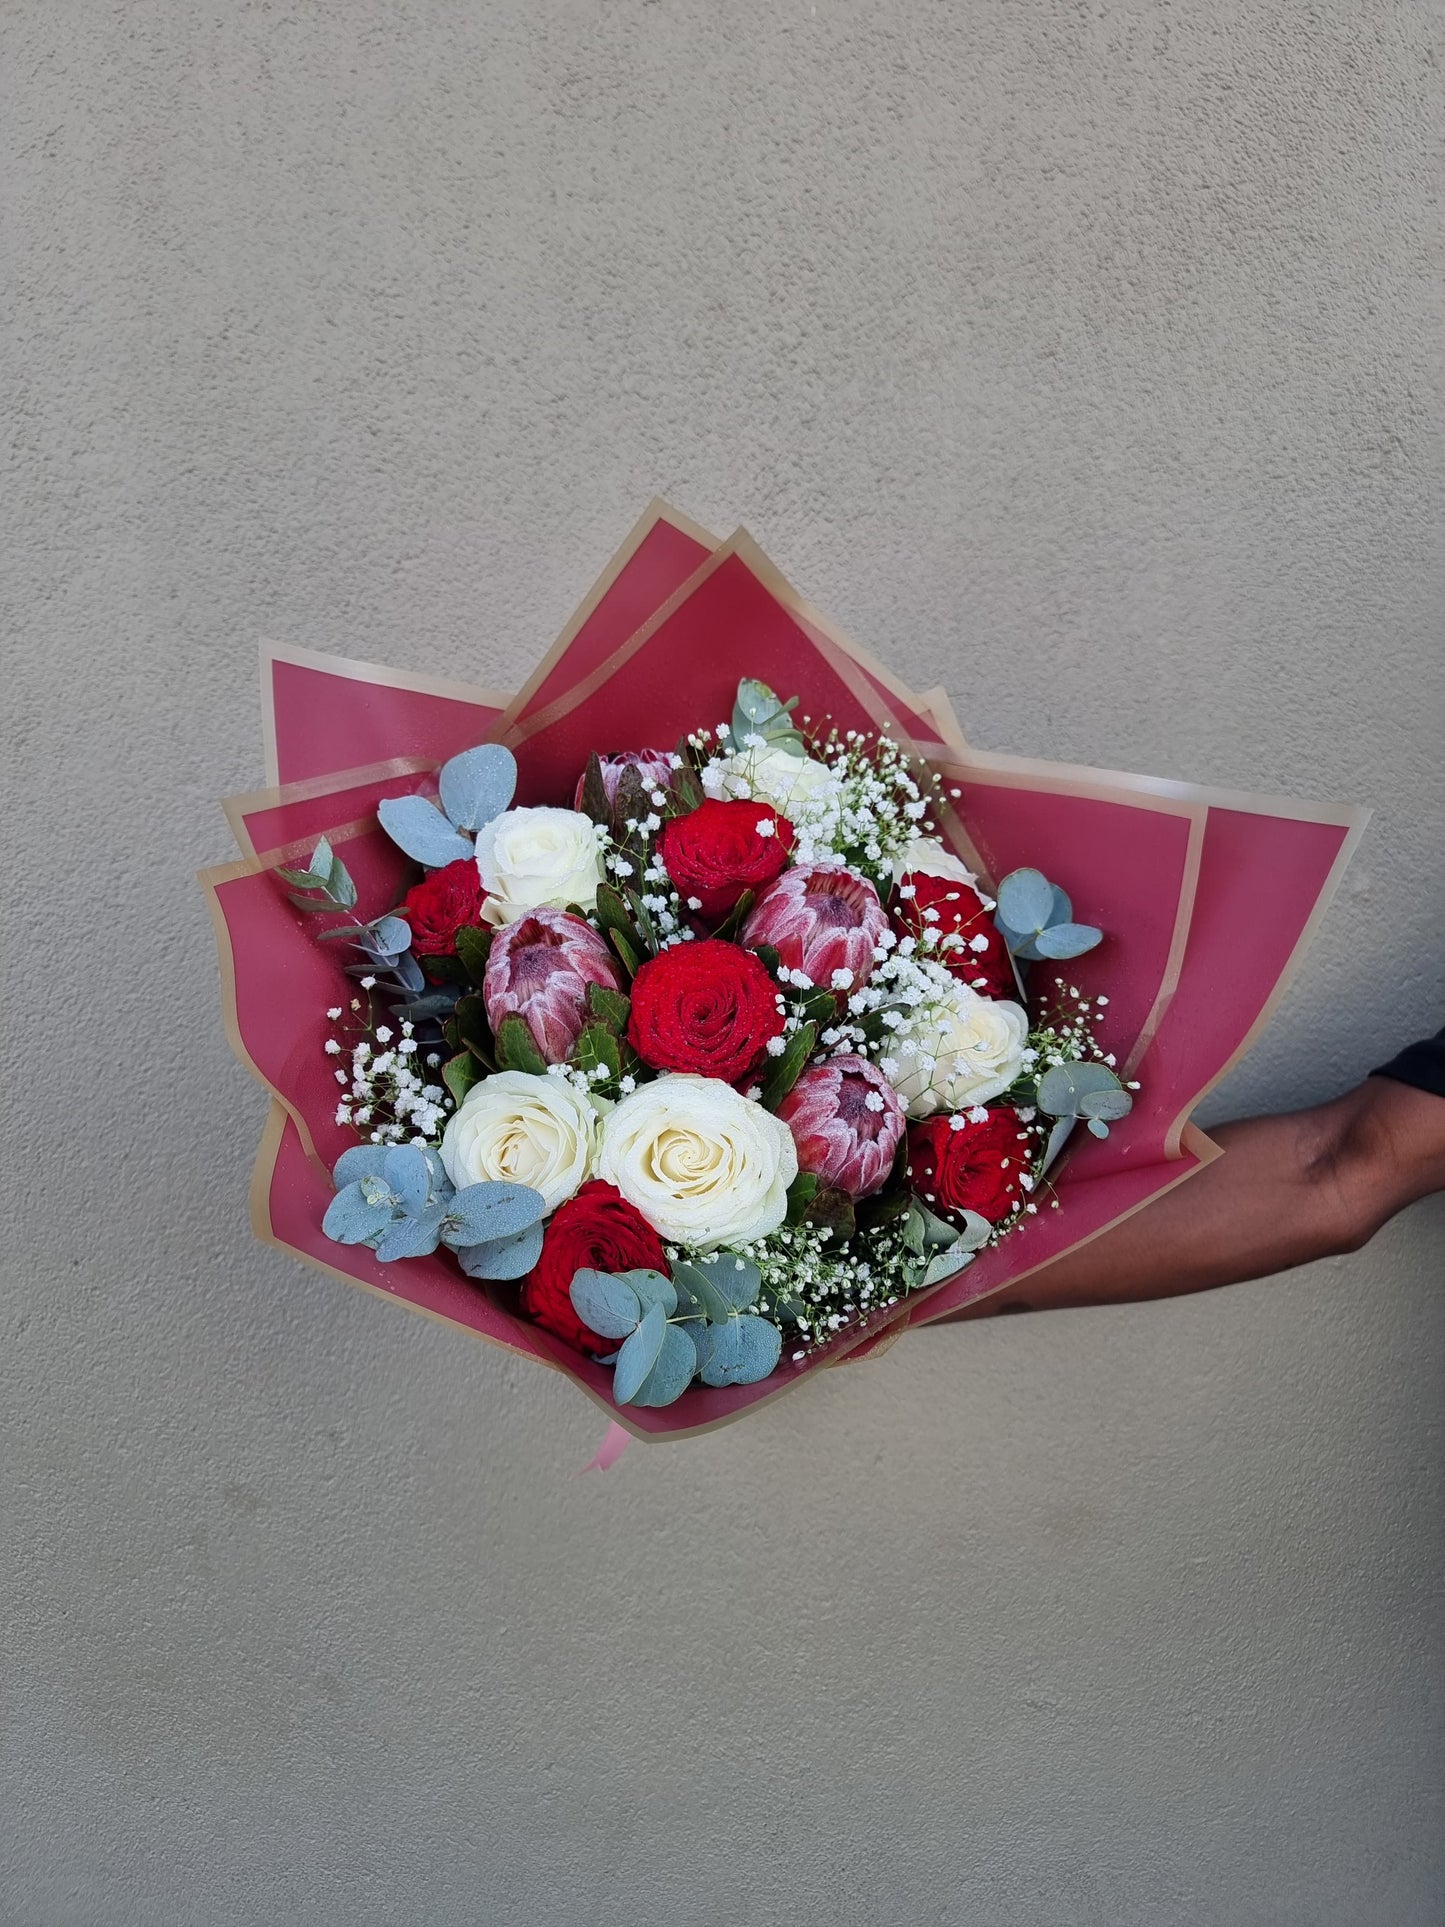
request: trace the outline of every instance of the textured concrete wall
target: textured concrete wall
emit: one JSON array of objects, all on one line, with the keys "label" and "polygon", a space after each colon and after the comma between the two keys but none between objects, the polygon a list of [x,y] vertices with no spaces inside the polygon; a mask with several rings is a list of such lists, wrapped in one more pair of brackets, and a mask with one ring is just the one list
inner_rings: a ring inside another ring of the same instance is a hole
[{"label": "textured concrete wall", "polygon": [[0,1919],[9,1927],[807,1922],[885,1927],[1425,1927],[1441,1919],[1440,1733],[1430,1652],[1438,1528],[1442,1209],[1421,1205],[1359,1257],[1185,1304],[1013,1320],[919,1336],[724,1433],[579,1480],[600,1422],[562,1381],[314,1276],[247,1241],[244,1184],[265,1101],[225,1051],[196,865],[228,854],[215,796],[260,781],[254,645],[261,633],[501,683],[521,677],[654,489],[721,529],[743,517],[805,590],[920,684],[942,679],[981,744],[1373,803],[1378,814],[1318,946],[1262,1045],[1209,1113],[1324,1095],[1440,1017],[1441,691],[1431,429],[1438,393],[1431,9],[1381,0],[1189,6],[1162,0],[498,0],[38,3],[6,9],[6,858],[5,1264]]}]

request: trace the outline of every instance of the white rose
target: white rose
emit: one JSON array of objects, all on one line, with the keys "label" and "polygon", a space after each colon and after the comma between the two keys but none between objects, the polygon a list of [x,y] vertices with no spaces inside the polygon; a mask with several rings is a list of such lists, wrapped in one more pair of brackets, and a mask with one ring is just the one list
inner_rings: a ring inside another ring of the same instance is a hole
[{"label": "white rose", "polygon": [[788,1188],[797,1174],[796,1148],[787,1125],[719,1080],[674,1073],[642,1086],[619,1102],[603,1122],[597,1172],[635,1206],[665,1240],[701,1250],[752,1242],[776,1230],[786,1218]]},{"label": "white rose", "polygon": [[592,1102],[564,1078],[504,1070],[473,1086],[445,1128],[439,1153],[449,1178],[458,1189],[481,1181],[511,1182],[527,1185],[541,1193],[548,1214],[573,1195],[591,1173],[598,1139],[599,1115]]},{"label": "white rose", "polygon": [[824,763],[783,746],[762,747],[715,759],[706,766],[701,777],[706,794],[714,798],[764,801],[788,817],[793,809],[802,809],[825,788],[836,787],[837,779]]},{"label": "white rose", "polygon": [[906,874],[921,874],[975,886],[978,879],[958,857],[938,839],[917,837],[910,840],[894,863],[893,874],[895,884]]},{"label": "white rose", "polygon": [[564,909],[571,903],[586,909],[594,906],[598,884],[602,879],[602,858],[597,830],[590,818],[579,812],[551,807],[521,807],[504,812],[477,832],[476,859],[481,880],[488,895],[481,914],[486,922],[496,925],[510,923],[538,906]]},{"label": "white rose", "polygon": [[901,1065],[892,1081],[910,1116],[917,1118],[984,1103],[1008,1090],[1023,1069],[1029,1019],[1017,1003],[983,997],[962,983],[955,983],[939,1001],[920,1007],[890,1039],[888,1049]]}]

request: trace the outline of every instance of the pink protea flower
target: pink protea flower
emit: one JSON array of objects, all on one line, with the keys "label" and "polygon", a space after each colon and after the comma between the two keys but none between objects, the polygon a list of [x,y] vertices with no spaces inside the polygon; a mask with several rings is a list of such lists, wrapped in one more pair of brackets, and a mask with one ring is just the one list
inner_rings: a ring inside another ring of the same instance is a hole
[{"label": "pink protea flower", "polygon": [[743,926],[742,941],[746,946],[771,945],[788,971],[803,973],[813,984],[845,995],[863,984],[873,971],[878,944],[889,925],[874,885],[847,869],[805,864],[787,870],[760,895]]},{"label": "pink protea flower", "polygon": [[[672,772],[671,758],[667,751],[655,749],[620,751],[611,755],[598,755],[604,791],[609,804],[614,802],[619,783],[626,769],[635,768],[647,789],[667,788]],[[581,810],[585,775],[578,780],[573,807]]]},{"label": "pink protea flower", "polygon": [[549,1063],[566,1062],[587,1019],[586,996],[589,983],[617,990],[624,988],[620,969],[603,938],[583,919],[553,908],[536,908],[500,929],[493,941],[484,975],[482,993],[489,1021],[494,1029],[511,1013],[524,1017],[541,1052]]},{"label": "pink protea flower", "polygon": [[806,1068],[779,1107],[777,1114],[787,1124],[794,1138],[800,1170],[815,1174],[823,1183],[856,1199],[876,1192],[887,1179],[907,1124],[902,1104],[883,1074],[863,1057],[845,1053]]}]

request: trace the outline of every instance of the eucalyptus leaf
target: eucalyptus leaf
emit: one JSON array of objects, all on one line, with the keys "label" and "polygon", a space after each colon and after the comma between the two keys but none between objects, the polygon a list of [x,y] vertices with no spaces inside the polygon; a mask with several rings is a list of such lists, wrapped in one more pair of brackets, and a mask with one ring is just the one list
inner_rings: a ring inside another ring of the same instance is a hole
[{"label": "eucalyptus leaf", "polygon": [[1040,1169],[1041,1173],[1046,1172],[1058,1158],[1073,1130],[1078,1117],[1066,1115],[1058,1118],[1052,1127]]},{"label": "eucalyptus leaf", "polygon": [[1104,1089],[1085,1093],[1079,1103],[1079,1110],[1082,1115],[1093,1120],[1116,1121],[1128,1115],[1133,1107],[1132,1093],[1122,1089]]},{"label": "eucalyptus leaf", "polygon": [[1102,931],[1096,927],[1069,922],[1049,926],[1040,931],[1032,941],[1040,957],[1058,960],[1071,959],[1082,955],[1096,947],[1102,939]]},{"label": "eucalyptus leaf", "polygon": [[645,1311],[654,1303],[661,1303],[665,1314],[670,1317],[678,1310],[678,1293],[672,1282],[665,1274],[650,1268],[642,1268],[614,1274],[617,1280],[626,1284],[632,1289]]},{"label": "eucalyptus leaf", "polygon": [[364,1195],[359,1181],[349,1181],[331,1201],[323,1218],[322,1229],[326,1236],[336,1242],[351,1245],[366,1243],[386,1229],[392,1221],[393,1209],[392,1202],[372,1203]]},{"label": "eucalyptus leaf", "polygon": [[401,918],[395,915],[385,915],[369,926],[371,942],[376,951],[387,958],[397,956],[411,948],[412,934],[409,925]]},{"label": "eucalyptus leaf", "polygon": [[957,1247],[953,1247],[931,1259],[923,1274],[920,1285],[929,1286],[955,1276],[973,1262],[975,1254]]},{"label": "eucalyptus leaf", "polygon": [[[664,1328],[662,1342],[652,1367],[627,1402],[637,1405],[657,1407],[672,1403],[685,1391],[697,1372],[697,1353],[688,1330],[676,1324],[666,1324]],[[620,1374],[627,1345],[618,1353],[617,1370]]]},{"label": "eucalyptus leaf", "polygon": [[426,1207],[431,1189],[431,1172],[426,1158],[417,1146],[397,1146],[387,1152],[382,1175],[404,1211],[413,1217]]},{"label": "eucalyptus leaf", "polygon": [[489,742],[455,756],[443,765],[438,780],[442,806],[452,823],[461,829],[475,832],[507,809],[515,792],[517,773],[516,757],[504,745]]},{"label": "eucalyptus leaf", "polygon": [[719,1288],[707,1268],[700,1264],[680,1260],[673,1266],[673,1280],[679,1295],[679,1300],[697,1308],[705,1319],[712,1322],[720,1322],[731,1316],[734,1308],[730,1300]]},{"label": "eucalyptus leaf", "polygon": [[1089,1094],[1121,1088],[1118,1078],[1107,1066],[1089,1063],[1067,1063],[1050,1067],[1037,1080],[1037,1101],[1039,1108],[1054,1117],[1071,1116],[1078,1114],[1083,1097]]},{"label": "eucalyptus leaf", "polygon": [[739,1312],[753,1305],[761,1287],[761,1275],[756,1265],[731,1251],[720,1251],[696,1260],[689,1269],[699,1273],[728,1313]]},{"label": "eucalyptus leaf", "polygon": [[544,1225],[538,1223],[512,1237],[456,1249],[456,1255],[463,1271],[470,1277],[481,1280],[511,1280],[523,1277],[535,1267],[542,1248]]},{"label": "eucalyptus leaf", "polygon": [[962,1224],[958,1229],[951,1249],[973,1252],[985,1245],[994,1232],[994,1225],[980,1214],[966,1209],[961,1212]]},{"label": "eucalyptus leaf", "polygon": [[1087,1120],[1087,1128],[1091,1134],[1100,1139],[1106,1139],[1109,1135],[1108,1123],[1096,1116],[1090,1116]]},{"label": "eucalyptus leaf", "polygon": [[334,856],[328,837],[321,835],[309,859],[308,873],[316,880],[318,887],[325,887],[330,878]]},{"label": "eucalyptus leaf", "polygon": [[338,1190],[365,1177],[381,1178],[385,1160],[390,1151],[388,1146],[370,1144],[360,1144],[348,1148],[339,1158],[333,1168],[333,1182]]},{"label": "eucalyptus leaf", "polygon": [[473,844],[457,831],[437,807],[423,797],[410,795],[381,800],[376,811],[384,830],[407,855],[428,868],[442,868],[454,861],[474,857]]},{"label": "eucalyptus leaf", "polygon": [[631,1402],[650,1372],[660,1353],[670,1327],[660,1304],[653,1304],[643,1315],[641,1321],[619,1350],[614,1379],[614,1398],[619,1404]]},{"label": "eucalyptus leaf", "polygon": [[435,1251],[440,1240],[443,1218],[443,1207],[432,1204],[419,1213],[394,1220],[375,1249],[378,1260],[384,1262],[428,1256]]},{"label": "eucalyptus leaf", "polygon": [[584,1324],[604,1338],[625,1339],[637,1329],[643,1319],[643,1307],[638,1295],[625,1280],[591,1268],[581,1268],[573,1275],[569,1293],[575,1311]]},{"label": "eucalyptus leaf", "polygon": [[513,1237],[540,1221],[546,1205],[541,1194],[527,1185],[507,1182],[484,1182],[467,1186],[456,1192],[447,1205],[445,1238],[448,1245],[467,1246]]},{"label": "eucalyptus leaf", "polygon": [[778,1327],[765,1319],[752,1313],[745,1313],[708,1329],[706,1337],[706,1358],[699,1347],[699,1363],[703,1382],[712,1387],[759,1382],[773,1371],[781,1356],[782,1334]]},{"label": "eucalyptus leaf", "polygon": [[1073,911],[1071,899],[1061,887],[1054,885],[1052,888],[1053,902],[1048,921],[1050,926],[1055,926],[1072,921]]},{"label": "eucalyptus leaf", "polygon": [[325,890],[329,899],[340,908],[347,909],[354,907],[358,899],[357,889],[345,865],[339,857],[332,856]]},{"label": "eucalyptus leaf", "polygon": [[998,914],[1009,926],[1020,933],[1036,932],[1047,925],[1053,909],[1053,887],[1038,869],[1024,868],[1012,872],[999,883],[997,894]]}]

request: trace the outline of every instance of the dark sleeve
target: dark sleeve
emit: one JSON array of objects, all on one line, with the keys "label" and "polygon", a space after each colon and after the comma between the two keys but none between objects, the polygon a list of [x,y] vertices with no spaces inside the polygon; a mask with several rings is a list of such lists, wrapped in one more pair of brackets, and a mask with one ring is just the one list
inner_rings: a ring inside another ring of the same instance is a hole
[{"label": "dark sleeve", "polygon": [[1371,1074],[1392,1079],[1445,1098],[1445,1028],[1432,1037],[1411,1044],[1387,1063],[1378,1067]]}]

